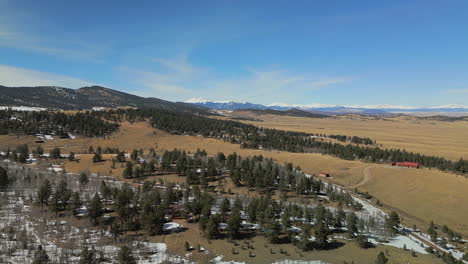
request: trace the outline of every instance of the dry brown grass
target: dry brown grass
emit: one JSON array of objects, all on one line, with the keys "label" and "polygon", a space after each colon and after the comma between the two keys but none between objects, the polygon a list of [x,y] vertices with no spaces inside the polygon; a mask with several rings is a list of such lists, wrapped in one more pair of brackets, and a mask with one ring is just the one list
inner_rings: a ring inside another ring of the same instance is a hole
[{"label": "dry brown grass", "polygon": [[[208,154],[215,154],[220,151],[226,153],[236,152],[243,156],[262,155],[273,159],[280,163],[291,162],[295,165],[299,165],[306,173],[315,174],[323,171],[329,173],[334,177],[326,180],[345,186],[357,186],[362,191],[368,191],[374,196],[390,208],[397,210],[408,217],[407,223],[414,223],[423,228],[432,220],[439,224],[445,224],[467,237],[468,233],[467,223],[468,213],[464,208],[468,208],[468,179],[450,173],[446,173],[435,170],[423,169],[390,168],[386,165],[370,164],[357,161],[348,161],[325,155],[269,151],[250,149],[241,149],[239,145],[232,144],[215,139],[177,135],[173,135],[160,131],[156,131],[144,123],[123,123],[120,131],[107,139],[91,139],[87,138],[69,139],[59,139],[47,142],[42,145],[47,149],[57,146],[62,147],[62,152],[66,153],[70,151],[81,152],[86,151],[90,145],[104,147],[116,147],[128,151],[141,148],[147,150],[154,147],[159,151],[176,148],[184,149],[188,151],[195,152],[198,148],[207,150]],[[91,155],[81,155],[79,163],[65,162],[65,170],[74,171],[88,170],[105,174],[109,174],[111,161],[95,164],[91,163]],[[12,136],[0,136],[0,144],[12,144],[13,147],[22,142],[27,142],[27,138],[16,139]],[[121,169],[117,163],[117,169],[113,170],[113,175],[119,178],[122,173]],[[367,169],[371,174],[366,181],[364,175]]]},{"label": "dry brown grass", "polygon": [[310,118],[270,115],[256,115],[250,112],[242,111],[244,112],[236,112],[236,115],[248,116],[263,120],[263,122],[241,121],[259,126],[278,129],[313,133],[336,134],[343,134],[353,136],[369,137],[376,140],[385,147],[403,149],[428,155],[435,155],[445,157],[449,159],[456,160],[461,158],[468,159],[468,121],[447,122],[428,120],[420,120],[413,117],[404,117],[384,118],[380,119],[373,117],[347,116],[343,116],[335,118]]}]

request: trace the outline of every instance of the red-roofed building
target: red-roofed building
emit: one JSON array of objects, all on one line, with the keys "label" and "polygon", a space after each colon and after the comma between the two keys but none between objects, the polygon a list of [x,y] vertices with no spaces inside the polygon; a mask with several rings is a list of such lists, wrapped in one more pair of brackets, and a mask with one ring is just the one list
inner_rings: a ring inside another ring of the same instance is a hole
[{"label": "red-roofed building", "polygon": [[397,166],[408,167],[419,168],[419,166],[420,166],[418,162],[397,162],[396,164]]}]

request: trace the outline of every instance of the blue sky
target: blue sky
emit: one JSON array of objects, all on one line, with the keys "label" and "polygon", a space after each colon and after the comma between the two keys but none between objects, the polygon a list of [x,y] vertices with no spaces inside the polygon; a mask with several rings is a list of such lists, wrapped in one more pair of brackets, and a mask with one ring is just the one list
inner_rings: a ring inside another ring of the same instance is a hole
[{"label": "blue sky", "polygon": [[53,85],[74,88],[96,84],[144,96],[180,101],[199,96],[216,100],[240,100],[266,104],[278,102],[299,104],[378,105],[433,106],[453,104],[468,105],[468,1],[418,1],[270,1],[86,1],[45,0],[41,1],[0,0],[0,85],[14,86],[27,85]]}]

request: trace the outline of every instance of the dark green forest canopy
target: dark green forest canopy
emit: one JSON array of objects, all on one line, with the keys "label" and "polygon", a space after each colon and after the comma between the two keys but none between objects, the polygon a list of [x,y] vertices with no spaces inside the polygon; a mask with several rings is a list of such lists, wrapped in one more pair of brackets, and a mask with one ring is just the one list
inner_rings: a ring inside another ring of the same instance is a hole
[{"label": "dark green forest canopy", "polygon": [[[299,153],[322,153],[348,160],[360,160],[370,162],[394,162],[405,161],[418,162],[423,166],[462,173],[468,173],[468,161],[461,159],[455,162],[441,157],[429,156],[398,149],[386,149],[378,147],[369,147],[350,144],[346,145],[318,140],[314,138],[314,134],[265,128],[230,120],[224,120],[186,113],[166,111],[151,109],[130,109],[112,111],[108,114],[115,114],[133,120],[148,120],[153,127],[175,134],[197,135],[221,139],[232,143],[236,143],[246,148],[278,150]],[[355,137],[350,142],[368,141],[367,139]],[[337,137],[338,140],[343,141],[343,137]]]},{"label": "dark green forest canopy", "polygon": [[71,134],[90,137],[101,137],[115,132],[120,127],[116,122],[112,123],[102,120],[106,113],[102,111],[92,111],[80,112],[73,114],[68,114],[61,112],[39,111],[22,111],[2,110],[0,113],[0,134],[19,133],[33,135],[38,133],[45,134],[52,134],[60,136]]}]

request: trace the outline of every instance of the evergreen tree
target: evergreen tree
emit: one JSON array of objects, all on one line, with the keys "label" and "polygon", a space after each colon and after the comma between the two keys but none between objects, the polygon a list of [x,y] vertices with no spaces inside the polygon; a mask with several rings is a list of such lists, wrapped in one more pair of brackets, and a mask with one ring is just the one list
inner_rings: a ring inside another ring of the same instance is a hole
[{"label": "evergreen tree", "polygon": [[125,155],[123,151],[119,151],[116,156],[116,160],[121,163],[124,162],[125,162]]},{"label": "evergreen tree", "polygon": [[130,156],[131,160],[136,161],[138,160],[138,151],[135,149],[134,149],[131,154]]},{"label": "evergreen tree", "polygon": [[359,247],[364,248],[368,248],[372,245],[370,243],[365,235],[357,235],[355,239],[357,244],[358,244]]},{"label": "evergreen tree", "polygon": [[375,264],[386,264],[388,261],[388,259],[386,258],[384,253],[382,252],[381,251],[378,255],[376,261],[375,259]]},{"label": "evergreen tree", "polygon": [[44,153],[44,148],[43,150],[42,146],[37,146],[35,150],[33,150],[33,155],[37,157],[43,155]]},{"label": "evergreen tree", "polygon": [[82,250],[80,254],[79,264],[98,264],[99,262],[96,255],[96,251],[95,251],[94,247],[91,249],[89,250],[86,245]]},{"label": "evergreen tree", "polygon": [[102,212],[102,206],[101,199],[98,193],[97,194],[96,192],[88,206],[88,215],[90,218],[91,222],[93,225],[97,225],[99,217],[101,216]]},{"label": "evergreen tree", "polygon": [[135,258],[133,255],[132,251],[129,247],[125,246],[122,246],[119,251],[115,259],[117,264],[135,264],[137,263]]},{"label": "evergreen tree", "polygon": [[297,246],[301,249],[301,250],[306,251],[310,250],[311,246],[311,240],[310,242],[311,234],[311,230],[310,225],[306,224],[303,229],[303,234],[302,232],[300,240]]},{"label": "evergreen tree", "polygon": [[389,230],[391,234],[395,234],[399,225],[400,225],[400,220],[399,216],[396,212],[392,211],[389,216],[388,215],[385,219],[385,227]]},{"label": "evergreen tree", "polygon": [[241,221],[242,223],[240,212],[241,211],[237,208],[233,208],[232,212],[227,224],[228,224],[227,229],[228,236],[232,239],[234,239],[238,237],[241,226]]},{"label": "evergreen tree", "polygon": [[79,181],[80,185],[85,186],[89,183],[89,180],[88,176],[85,172],[81,172],[79,177]]},{"label": "evergreen tree", "polygon": [[279,235],[281,230],[281,225],[275,220],[277,219],[273,217],[268,219],[265,227],[267,231],[266,232],[265,234],[268,239],[270,242],[271,243],[277,243],[279,239]]},{"label": "evergreen tree", "polygon": [[60,159],[61,157],[61,153],[60,148],[56,147],[54,147],[49,153],[49,158],[54,159]]},{"label": "evergreen tree", "polygon": [[351,212],[347,217],[347,231],[350,237],[354,237],[355,235],[358,231],[357,223],[358,219],[355,213],[353,212]]},{"label": "evergreen tree", "polygon": [[100,153],[96,152],[97,153],[94,153],[92,160],[94,163],[97,163],[102,161],[102,155]]},{"label": "evergreen tree", "polygon": [[73,192],[71,200],[72,213],[75,215],[76,215],[78,210],[83,204],[81,200],[79,192]]},{"label": "evergreen tree", "polygon": [[70,152],[68,158],[69,161],[74,161],[75,159],[75,153],[74,152]]},{"label": "evergreen tree", "polygon": [[50,183],[48,179],[45,179],[39,188],[37,192],[38,201],[42,206],[42,208],[44,204],[47,205],[50,197],[52,194],[52,188]]},{"label": "evergreen tree", "polygon": [[127,162],[126,165],[126,167],[123,172],[123,178],[128,179],[132,178],[133,174],[133,164],[131,162]]},{"label": "evergreen tree", "polygon": [[17,146],[17,147],[16,151],[13,156],[16,161],[22,163],[26,163],[27,160],[29,156],[29,149],[27,145],[25,144],[24,144]]},{"label": "evergreen tree", "polygon": [[227,218],[228,213],[230,210],[230,203],[228,198],[226,197],[225,197],[222,202],[220,206],[220,211],[221,217],[223,220]]},{"label": "evergreen tree", "polygon": [[4,191],[8,186],[10,182],[7,171],[2,167],[0,167],[0,191]]},{"label": "evergreen tree", "polygon": [[219,234],[218,221],[216,216],[212,215],[213,216],[210,216],[207,224],[205,232],[205,236],[209,239],[213,239],[217,237]]},{"label": "evergreen tree", "polygon": [[101,183],[100,188],[100,192],[103,197],[102,198],[107,200],[111,195],[111,190],[106,184],[104,180],[102,180]]},{"label": "evergreen tree", "polygon": [[40,245],[36,248],[38,249],[35,251],[33,260],[32,264],[46,264],[50,263],[50,261],[49,257],[47,253],[43,248],[42,245]]},{"label": "evergreen tree", "polygon": [[318,223],[314,231],[315,239],[315,243],[317,247],[317,248],[322,249],[326,248],[328,244],[328,230],[324,224],[325,223]]}]

